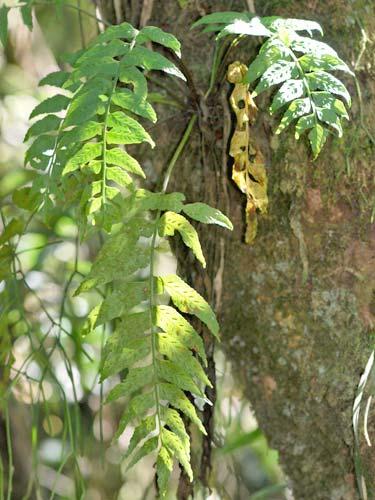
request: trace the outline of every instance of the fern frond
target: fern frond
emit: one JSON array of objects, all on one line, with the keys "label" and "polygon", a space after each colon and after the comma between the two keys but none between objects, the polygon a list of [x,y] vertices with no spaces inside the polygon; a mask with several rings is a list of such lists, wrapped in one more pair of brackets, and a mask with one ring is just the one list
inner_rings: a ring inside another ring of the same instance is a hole
[{"label": "fern frond", "polygon": [[42,80],[40,84],[56,86],[61,90],[58,94],[41,102],[34,110],[30,117],[44,116],[30,127],[24,140],[34,139],[25,156],[25,163],[42,173],[33,187],[33,194],[38,195],[41,209],[47,214],[55,204],[76,206],[81,235],[85,235],[92,225],[110,232],[114,224],[121,222],[124,210],[123,193],[129,194],[135,190],[135,185],[129,173],[144,177],[144,173],[138,162],[125,150],[128,145],[146,142],[154,148],[154,142],[139,121],[140,117],[156,122],[156,114],[147,97],[147,71],[158,70],[184,79],[184,76],[176,66],[164,56],[144,46],[146,42],[158,43],[180,55],[180,44],[174,36],[154,27],[146,27],[139,31],[127,23],[110,28],[96,38],[87,49],[70,56],[71,72],[62,71],[53,73]]},{"label": "fern frond", "polygon": [[[192,480],[190,461],[190,441],[179,411],[205,434],[204,428],[194,406],[185,393],[207,400],[203,388],[212,385],[203,368],[207,362],[202,339],[189,322],[175,308],[182,313],[197,316],[217,337],[219,328],[215,315],[207,302],[177,275],[160,276],[154,265],[157,249],[163,245],[163,238],[179,231],[185,244],[192,249],[203,265],[204,259],[197,232],[188,220],[177,212],[186,211],[202,221],[231,227],[230,223],[222,213],[203,204],[183,204],[183,196],[179,193],[152,193],[138,189],[131,198],[127,220],[117,233],[109,236],[87,276],[77,291],[81,293],[96,287],[110,284],[113,290],[92,313],[91,329],[107,321],[114,321],[116,328],[106,343],[102,357],[101,380],[127,370],[127,376],[109,392],[106,402],[111,402],[123,397],[127,398],[126,409],[120,421],[116,438],[131,424],[135,428],[125,457],[129,457],[129,468],[150,452],[157,452],[156,463],[160,493],[165,494],[174,459],[178,461]],[[143,277],[145,268],[149,269],[147,277]],[[170,299],[175,307],[168,305]]]},{"label": "fern frond", "polygon": [[[311,38],[316,31],[323,36],[323,30],[317,22],[297,19],[284,19],[277,17],[254,17],[247,13],[226,12],[211,14],[200,19],[192,26],[204,26],[217,33],[216,39],[218,40],[229,35],[248,36],[263,36],[267,38],[254,61],[250,64],[247,74],[243,81],[244,85],[259,80],[251,96],[254,97],[275,86],[281,86],[274,96],[269,111],[273,114],[288,106],[275,133],[282,133],[293,121],[297,120],[295,136],[297,140],[303,132],[307,131],[314,158],[318,156],[329,134],[335,133],[342,138],[342,118],[349,118],[344,104],[340,99],[344,100],[348,108],[351,106],[351,98],[344,84],[337,78],[328,72],[333,71],[340,71],[353,74],[347,65],[339,57],[333,48],[322,42]],[[308,32],[309,37],[301,36],[298,32]]]}]

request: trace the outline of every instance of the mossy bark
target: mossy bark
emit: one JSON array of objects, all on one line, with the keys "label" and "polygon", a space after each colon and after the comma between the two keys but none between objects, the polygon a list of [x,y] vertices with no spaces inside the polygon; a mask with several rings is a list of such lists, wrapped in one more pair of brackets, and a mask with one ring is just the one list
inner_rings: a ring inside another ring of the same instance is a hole
[{"label": "mossy bark", "polygon": [[[312,163],[305,142],[296,144],[290,131],[279,138],[273,136],[274,122],[266,114],[267,100],[262,98],[258,104],[260,111],[253,135],[267,159],[270,205],[268,215],[260,217],[258,235],[252,247],[244,244],[244,197],[230,180],[230,163],[227,154],[229,132],[227,98],[230,88],[224,80],[214,89],[208,101],[201,99],[197,109],[195,95],[202,96],[208,85],[213,48],[212,36],[189,30],[192,21],[211,11],[235,9],[242,10],[245,2],[235,1],[191,0],[183,10],[176,0],[155,1],[150,22],[176,34],[183,44],[183,61],[195,81],[186,94],[179,85],[168,83],[170,90],[186,103],[186,111],[167,111],[170,120],[165,121],[165,109],[160,108],[161,122],[152,132],[159,148],[149,157],[149,175],[160,172],[184,128],[190,112],[199,112],[199,125],[175,172],[173,187],[187,193],[190,201],[206,201],[228,211],[236,229],[229,236],[215,230],[205,231],[205,247],[208,252],[208,276],[191,269],[191,261],[185,260],[186,272],[193,276],[197,286],[207,291],[220,311],[223,341],[222,346],[233,365],[238,380],[252,404],[261,427],[268,437],[271,446],[279,451],[281,463],[290,481],[296,499],[356,499],[353,433],[351,423],[351,412],[357,384],[372,348],[370,333],[374,326],[375,254],[375,234],[371,219],[374,214],[374,144],[370,136],[374,123],[373,46],[363,37],[374,32],[375,2],[332,0],[322,2],[303,0],[254,2],[258,15],[278,15],[318,20],[324,28],[326,39],[345,60],[355,65],[362,93],[361,103],[353,79],[344,77],[354,99],[351,121],[345,128],[344,140],[329,139],[319,159]],[[256,53],[257,39],[241,43],[230,55],[228,63],[240,58],[247,64]],[[375,460],[370,448],[363,447],[370,497],[374,494]],[[368,425],[374,438],[372,418]]]}]

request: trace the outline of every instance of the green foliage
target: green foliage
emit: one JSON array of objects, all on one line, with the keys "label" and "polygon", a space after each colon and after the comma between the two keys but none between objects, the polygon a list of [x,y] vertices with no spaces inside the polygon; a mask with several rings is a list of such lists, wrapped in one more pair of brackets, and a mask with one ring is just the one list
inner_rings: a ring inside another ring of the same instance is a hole
[{"label": "green foliage", "polygon": [[[119,26],[112,27],[97,37],[84,52],[80,51],[69,58],[72,65],[72,72],[55,72],[43,79],[41,83],[55,86],[61,89],[60,93],[43,101],[32,111],[31,118],[45,115],[32,125],[24,139],[34,139],[25,156],[26,163],[41,173],[33,185],[32,194],[38,197],[41,209],[48,223],[54,205],[66,205],[67,201],[77,206],[77,215],[81,236],[87,235],[94,228],[102,228],[109,232],[114,224],[121,222],[125,207],[129,205],[122,194],[124,188],[128,194],[136,192],[135,184],[128,173],[144,177],[144,173],[138,162],[123,147],[146,142],[154,148],[154,142],[139,121],[138,116],[155,122],[157,116],[147,98],[147,83],[144,71],[157,70],[185,79],[177,67],[165,57],[145,47],[145,43],[152,41],[172,50],[180,56],[180,44],[173,35],[165,33],[159,28],[147,27],[139,32],[126,22]],[[137,202],[133,197],[130,204]]]},{"label": "green foliage", "polygon": [[[307,131],[314,158],[318,156],[329,134],[335,133],[342,138],[342,118],[349,118],[344,104],[339,98],[343,98],[347,106],[351,107],[351,98],[344,84],[337,78],[328,72],[333,71],[341,71],[352,74],[351,70],[329,45],[311,38],[316,31],[323,35],[322,28],[317,22],[297,19],[284,19],[276,17],[255,17],[248,13],[222,12],[208,15],[197,21],[193,26],[204,26],[206,31],[217,32],[216,41],[229,35],[246,36],[262,36],[267,37],[257,56],[250,65],[243,83],[252,83],[258,80],[252,95],[255,97],[263,92],[278,86],[280,87],[273,97],[269,112],[273,114],[285,110],[275,134],[278,134],[287,128],[293,121],[297,120],[295,136],[297,140],[303,132]],[[298,32],[307,32],[309,37],[301,36]]]},{"label": "green foliage", "polygon": [[0,7],[0,40],[3,46],[5,47],[7,42],[8,30],[8,13],[10,9],[5,5],[4,5]]},{"label": "green foliage", "polygon": [[148,98],[147,79],[148,71],[155,70],[183,79],[184,75],[168,58],[144,46],[151,41],[173,51],[180,57],[180,44],[174,36],[154,27],[146,27],[139,31],[127,23],[109,28],[98,36],[85,50],[68,57],[72,70],[55,72],[43,79],[41,84],[58,87],[58,93],[40,103],[31,114],[31,118],[38,118],[26,133],[25,140],[31,142],[25,156],[26,165],[32,167],[37,175],[28,195],[37,200],[36,207],[48,224],[56,207],[74,209],[81,238],[86,238],[93,232],[104,229],[108,234],[90,270],[75,293],[87,293],[94,289],[102,290],[103,300],[89,313],[81,334],[87,335],[100,325],[111,324],[113,330],[103,349],[100,372],[101,380],[119,374],[122,380],[108,394],[107,403],[126,397],[125,409],[116,433],[117,437],[131,424],[135,428],[126,454],[129,468],[146,455],[155,452],[160,494],[165,494],[174,459],[178,461],[191,479],[190,442],[180,413],[206,433],[192,401],[196,397],[205,400],[204,388],[212,385],[204,370],[206,359],[202,338],[181,313],[197,316],[217,338],[219,327],[214,312],[202,296],[176,275],[161,276],[156,265],[156,254],[165,244],[164,239],[178,233],[202,265],[206,265],[196,228],[179,212],[203,223],[215,224],[232,229],[230,221],[220,212],[202,203],[184,204],[185,196],[181,193],[152,192],[139,187],[135,177],[146,178],[142,167],[128,150],[128,146],[147,143],[154,148],[154,142],[139,120],[145,119],[155,123],[156,114]]},{"label": "green foliage", "polygon": [[[197,316],[217,337],[219,327],[212,309],[199,294],[176,275],[160,276],[154,264],[155,253],[162,244],[162,237],[173,235],[176,229],[181,235],[183,240],[203,264],[204,260],[197,232],[186,218],[170,209],[185,210],[180,194],[148,193],[141,189],[141,204],[137,204],[137,198],[132,197],[132,204],[137,207],[118,231],[110,235],[98,255],[89,274],[81,284],[77,293],[85,292],[95,287],[106,285],[113,289],[95,310],[88,326],[92,329],[105,322],[112,321],[116,325],[104,348],[101,369],[102,380],[127,370],[126,378],[113,388],[107,398],[108,403],[123,397],[127,398],[126,409],[120,421],[117,436],[121,434],[130,423],[135,427],[126,456],[130,456],[129,467],[151,452],[157,451],[158,482],[162,496],[165,492],[175,457],[192,480],[190,461],[190,441],[183,422],[178,412],[182,413],[204,433],[204,428],[193,405],[187,396],[205,398],[204,387],[211,384],[201,365],[207,363],[202,339],[193,327],[174,307],[166,304],[168,295],[181,312]],[[226,218],[218,211],[214,211],[219,224]],[[149,266],[149,276],[142,278],[141,270]]]}]

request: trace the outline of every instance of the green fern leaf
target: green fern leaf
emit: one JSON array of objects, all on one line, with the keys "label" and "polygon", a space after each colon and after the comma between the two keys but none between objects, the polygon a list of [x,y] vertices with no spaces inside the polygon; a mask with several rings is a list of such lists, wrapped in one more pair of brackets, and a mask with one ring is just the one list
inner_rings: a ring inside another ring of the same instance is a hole
[{"label": "green fern leaf", "polygon": [[70,77],[70,73],[65,71],[57,71],[49,74],[45,77],[39,82],[39,86],[42,86],[47,85],[59,88],[65,88],[64,85],[68,80]]},{"label": "green fern leaf", "polygon": [[129,457],[142,440],[149,436],[153,432],[156,430],[156,415],[151,415],[142,420],[142,421],[139,425],[135,427],[134,431],[130,440],[128,448],[125,454],[125,458]]},{"label": "green fern leaf", "polygon": [[79,60],[78,63],[80,63],[79,67],[72,72],[71,77],[72,82],[77,81],[83,78],[103,77],[115,78],[118,73],[119,69],[120,62],[112,59],[111,57],[103,57],[101,58],[97,58],[93,60],[91,58],[83,61]]},{"label": "green fern leaf", "polygon": [[151,438],[144,443],[140,449],[134,454],[132,459],[129,463],[126,470],[130,469],[133,466],[137,463],[144,457],[152,452],[157,449],[159,443],[159,439],[156,435],[155,437]]},{"label": "green fern leaf", "polygon": [[350,119],[344,104],[338,99],[333,96],[328,92],[312,92],[312,96],[313,100],[317,107],[322,108],[332,109],[336,114],[347,119]]},{"label": "green fern leaf", "polygon": [[106,138],[107,144],[139,144],[143,142],[148,142],[154,148],[155,143],[139,122],[128,116],[124,113],[119,111],[109,114],[107,123],[111,130],[107,132]]},{"label": "green fern leaf", "polygon": [[138,96],[141,101],[146,99],[147,95],[147,80],[142,71],[135,67],[131,67],[125,66],[120,64],[119,73],[119,81],[126,84],[132,84],[133,88],[133,93]]},{"label": "green fern leaf", "polygon": [[127,171],[131,173],[135,174],[141,177],[145,178],[145,175],[141,167],[136,159],[131,156],[125,151],[119,148],[113,148],[107,150],[106,155],[106,159],[107,163],[121,167]]},{"label": "green fern leaf", "polygon": [[173,302],[178,309],[182,312],[196,315],[200,320],[206,324],[215,337],[218,337],[219,327],[214,313],[211,308],[201,295],[200,295],[180,278],[175,275],[169,275],[158,278],[161,282],[166,292],[170,295]]},{"label": "green fern leaf", "polygon": [[[115,375],[121,379],[108,394],[107,403],[126,397],[127,403],[116,433],[117,438],[130,424],[135,428],[126,454],[130,467],[156,450],[158,479],[162,495],[167,489],[168,479],[173,468],[174,456],[191,477],[190,442],[180,412],[205,432],[194,406],[185,393],[208,402],[203,390],[211,384],[201,364],[207,362],[202,337],[172,305],[159,305],[171,300],[180,311],[196,315],[217,337],[219,328],[213,311],[204,299],[177,276],[156,277],[155,256],[160,239],[179,232],[183,240],[201,262],[205,263],[197,232],[180,211],[201,222],[220,225],[232,229],[230,221],[219,211],[200,203],[184,205],[185,198],[182,193],[153,192],[136,187],[132,174],[145,178],[142,168],[124,147],[146,142],[154,146],[152,138],[138,121],[139,117],[156,122],[156,114],[150,103],[147,87],[148,70],[157,70],[184,79],[183,73],[167,58],[141,45],[150,42],[161,45],[180,56],[180,44],[174,36],[154,27],[146,27],[139,31],[127,23],[109,28],[90,43],[89,47],[65,58],[73,68],[71,72],[56,72],[43,79],[41,83],[69,91],[45,100],[36,107],[31,116],[46,115],[31,126],[24,140],[34,139],[24,158],[31,166],[44,172],[36,177],[30,190],[19,194],[20,200],[35,196],[47,220],[58,203],[63,210],[75,209],[81,238],[105,230],[108,234],[91,268],[75,293],[87,293],[98,287],[103,298],[88,316],[81,330],[81,335],[86,335],[104,323],[111,322],[110,334],[104,345],[100,367],[101,381]],[[246,27],[257,25],[257,20]]]},{"label": "green fern leaf", "polygon": [[206,204],[199,202],[195,202],[197,203],[185,204],[183,207],[183,211],[191,218],[202,223],[209,224],[215,224],[221,226],[230,230],[233,230],[233,226],[231,222],[220,210],[213,208]]},{"label": "green fern leaf", "polygon": [[128,198],[128,202],[134,213],[150,210],[169,210],[178,213],[182,211],[183,207],[183,201],[185,200],[185,196],[181,193],[170,193],[166,194],[162,193],[154,193],[144,189],[138,189],[132,196]]},{"label": "green fern leaf", "polygon": [[173,469],[173,459],[170,452],[164,447],[160,448],[156,464],[157,482],[161,497],[165,497],[170,476]]},{"label": "green fern leaf", "polygon": [[30,119],[42,114],[52,113],[59,112],[65,110],[69,106],[70,102],[70,98],[64,95],[58,94],[46,99],[36,106],[30,115]]},{"label": "green fern leaf", "polygon": [[[170,361],[174,361],[184,367],[184,368],[189,375],[201,381],[205,385],[212,386],[212,385],[197,359],[191,354],[189,350],[184,347],[176,338],[171,338],[163,333],[158,333],[157,338],[157,347],[161,354],[167,357]],[[201,393],[201,391],[192,391],[195,394]]]},{"label": "green fern leaf", "polygon": [[188,222],[186,218],[179,214],[169,211],[164,213],[159,222],[159,234],[161,237],[166,236],[173,236],[176,230],[179,232],[185,245],[192,249],[194,254],[205,269],[206,263],[199,240],[198,234],[192,225]]},{"label": "green fern leaf", "polygon": [[28,141],[32,137],[37,136],[48,132],[52,132],[57,131],[63,119],[53,114],[49,114],[40,120],[34,123],[29,129],[24,138],[24,142]]},{"label": "green fern leaf", "polygon": [[64,130],[61,134],[59,140],[59,147],[66,146],[76,143],[80,143],[86,141],[95,137],[102,133],[103,128],[101,124],[97,122],[88,120],[87,122],[79,126],[77,126],[69,130]]},{"label": "green fern leaf", "polygon": [[175,434],[167,429],[163,429],[161,435],[163,444],[167,449],[172,456],[175,455],[183,467],[191,482],[193,479],[193,473],[190,464],[190,455],[189,451]]},{"label": "green fern leaf", "polygon": [[167,334],[168,338],[178,340],[182,345],[191,350],[198,353],[203,362],[207,364],[206,356],[202,339],[188,321],[172,307],[165,305],[160,305],[156,307],[156,318],[155,316],[156,325]]},{"label": "green fern leaf", "polygon": [[196,424],[200,431],[205,435],[207,434],[199,418],[193,405],[186,396],[183,391],[178,388],[173,384],[167,383],[160,383],[159,386],[160,398],[168,401],[175,409],[179,410],[187,416],[192,422]]},{"label": "green fern leaf", "polygon": [[84,144],[80,150],[72,156],[64,168],[62,175],[69,173],[77,169],[91,160],[95,159],[102,154],[103,147],[101,143],[96,143],[91,142]]},{"label": "green fern leaf", "polygon": [[295,132],[295,138],[298,140],[303,133],[307,130],[312,128],[316,123],[316,117],[314,113],[311,113],[311,114],[301,117],[298,121],[296,125]]},{"label": "green fern leaf", "polygon": [[226,25],[217,36],[218,40],[228,35],[232,35],[234,34],[239,35],[262,36],[271,36],[271,32],[267,29],[258,17],[253,17],[250,21],[246,21],[238,19],[231,23]]},{"label": "green fern leaf", "polygon": [[118,284],[115,290],[108,295],[103,301],[98,316],[96,325],[99,325],[111,320],[128,312],[134,307],[139,304],[144,300],[146,300],[149,294],[149,289],[146,283],[142,281],[131,282],[125,281],[127,282]]},{"label": "green fern leaf", "polygon": [[165,32],[158,27],[150,26],[146,26],[140,31],[136,38],[136,39],[139,44],[148,41],[152,41],[172,50],[179,57],[181,57],[181,45],[177,38],[171,34]]},{"label": "green fern leaf", "polygon": [[79,68],[85,65],[94,64],[98,61],[103,62],[107,61],[114,62],[119,62],[114,59],[129,52],[129,48],[128,44],[124,44],[122,40],[117,38],[112,40],[107,43],[98,43],[98,39],[94,40],[94,43],[84,51],[82,53],[76,60],[74,64],[75,67]]},{"label": "green fern leaf", "polygon": [[151,354],[151,346],[150,339],[144,337],[140,337],[129,341],[126,347],[124,347],[120,350],[107,352],[103,353],[103,359],[101,369],[101,380],[104,380],[109,377],[118,373],[127,368],[131,367],[135,364],[141,361],[146,357]]},{"label": "green fern leaf", "polygon": [[116,365],[120,363],[123,349],[128,348],[131,343],[136,345],[137,341],[142,344],[144,352],[144,356],[148,355],[150,343],[150,334],[145,333],[149,328],[149,313],[148,311],[121,316],[120,320],[116,321],[116,329],[107,340],[104,348],[103,357],[103,367],[101,371],[101,378],[104,380],[108,375],[109,370],[113,374],[120,372],[121,368],[115,371]]},{"label": "green fern leaf", "polygon": [[107,179],[116,182],[118,185],[129,188],[133,186],[133,183],[132,178],[120,167],[114,166],[107,169]]},{"label": "green fern leaf", "polygon": [[152,365],[149,365],[145,367],[134,368],[130,369],[124,381],[114,387],[109,393],[106,400],[107,403],[114,401],[121,397],[127,396],[131,396],[135,392],[147,385],[151,383],[153,380],[154,373]]},{"label": "green fern leaf", "polygon": [[37,137],[30,147],[28,149],[25,154],[25,164],[29,163],[34,168],[40,170],[45,170],[48,166],[51,160],[51,151],[53,151],[55,147],[56,142],[56,138],[50,135],[42,135]]},{"label": "green fern leaf", "polygon": [[168,408],[163,407],[162,412],[162,417],[169,429],[175,433],[183,444],[190,454],[190,440],[189,436],[186,431],[184,423],[180,415],[177,411],[172,408],[168,407]]},{"label": "green fern leaf", "polygon": [[154,123],[157,119],[156,114],[153,108],[149,102],[143,100],[141,96],[139,96],[130,90],[128,89],[119,89],[113,94],[112,98],[113,104],[114,104],[144,118],[148,119]]},{"label": "green fern leaf", "polygon": [[315,90],[320,89],[340,96],[344,98],[346,102],[349,107],[351,106],[351,99],[350,95],[344,85],[340,80],[326,72],[322,71],[318,71],[306,75],[308,80],[309,84],[311,90]]},{"label": "green fern leaf", "polygon": [[201,396],[203,397],[204,395],[202,391],[193,380],[191,377],[191,373],[186,373],[185,369],[179,363],[179,359],[176,359],[176,364],[172,361],[168,360],[162,360],[158,361],[157,372],[160,379],[175,385],[180,389],[184,391],[188,391],[192,394]]},{"label": "green fern leaf", "polygon": [[[122,247],[124,253],[119,253],[113,254],[110,252],[106,254],[101,250],[100,257],[94,264],[90,273],[81,284],[75,293],[78,294],[92,289],[92,288],[107,284],[118,277],[118,270],[122,269],[121,277],[124,279],[128,278],[137,270],[146,266],[149,261],[149,248],[138,247],[137,252],[133,259],[129,260],[127,253],[136,245],[133,239],[127,239],[123,236],[119,238],[124,240]],[[112,237],[109,241],[113,242],[115,241]]]},{"label": "green fern leaf", "polygon": [[270,108],[270,113],[273,114],[286,104],[291,101],[293,101],[305,95],[305,85],[303,80],[297,80],[291,79],[284,83],[276,94],[273,100],[272,104]]},{"label": "green fern leaf", "polygon": [[327,138],[328,134],[328,130],[323,127],[322,125],[318,124],[316,124],[309,133],[308,136],[311,146],[313,153],[313,158],[315,159],[319,154]]},{"label": "green fern leaf", "polygon": [[64,121],[65,126],[79,125],[83,124],[92,118],[97,112],[101,103],[97,89],[92,90],[76,96],[75,97],[70,106],[66,117]]},{"label": "green fern leaf", "polygon": [[299,75],[296,65],[293,61],[281,61],[273,64],[268,68],[262,76],[258,84],[253,93],[254,96],[258,95],[272,86],[284,82]]},{"label": "green fern leaf", "polygon": [[127,406],[126,409],[121,418],[114,439],[117,439],[124,431],[130,422],[136,419],[141,415],[144,415],[146,411],[152,409],[155,405],[155,394],[153,390],[152,392],[144,393],[133,397]]},{"label": "green fern leaf", "polygon": [[[311,108],[311,102],[309,98],[305,98],[303,99],[297,99],[292,102],[283,116],[281,121],[275,133],[279,134],[285,129],[296,119],[310,112]],[[299,134],[303,132],[302,128],[297,137],[298,139]]]},{"label": "green fern leaf", "polygon": [[136,46],[129,53],[126,59],[126,64],[130,66],[137,66],[141,67],[146,70],[159,70],[164,72],[170,75],[175,76],[183,80],[187,80],[186,79],[182,72],[170,61],[167,58],[156,52],[154,52],[146,48]]},{"label": "green fern leaf", "polygon": [[252,17],[250,13],[245,13],[226,11],[218,12],[214,13],[204,16],[197,21],[192,25],[192,28],[208,24],[229,24],[233,23],[238,20],[244,21],[245,22],[249,21]]},{"label": "green fern leaf", "polygon": [[130,24],[126,22],[116,26],[110,26],[102,33],[96,38],[97,42],[106,42],[117,39],[123,39],[131,41],[135,38],[138,33],[138,31]]}]

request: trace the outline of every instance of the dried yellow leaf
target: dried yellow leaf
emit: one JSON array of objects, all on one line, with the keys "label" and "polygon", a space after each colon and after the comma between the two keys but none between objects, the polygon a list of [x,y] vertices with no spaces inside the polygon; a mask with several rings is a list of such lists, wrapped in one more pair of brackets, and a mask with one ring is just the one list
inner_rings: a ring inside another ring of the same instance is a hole
[{"label": "dried yellow leaf", "polygon": [[230,156],[234,158],[232,173],[232,178],[242,192],[247,195],[246,216],[246,227],[245,242],[249,244],[253,243],[257,232],[257,209],[262,213],[266,212],[268,207],[267,184],[267,177],[263,155],[257,146],[252,140],[250,134],[250,128],[253,124],[255,120],[257,112],[257,108],[249,92],[249,85],[242,83],[247,71],[247,66],[237,61],[228,66],[227,77],[228,81],[234,84],[234,88],[230,97],[230,104],[236,116],[236,126],[231,140],[229,152]]}]

